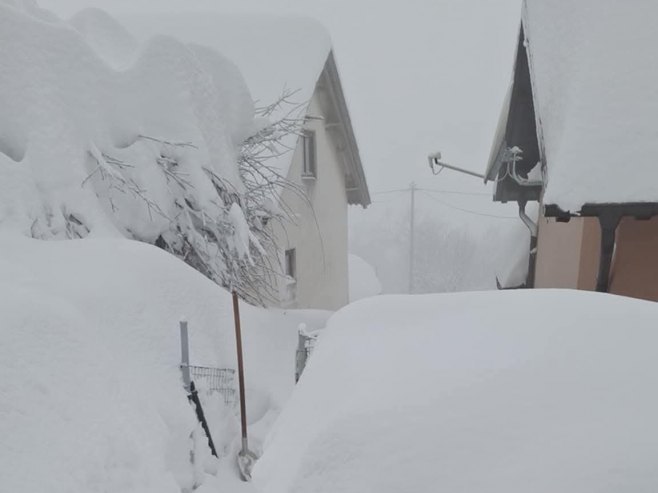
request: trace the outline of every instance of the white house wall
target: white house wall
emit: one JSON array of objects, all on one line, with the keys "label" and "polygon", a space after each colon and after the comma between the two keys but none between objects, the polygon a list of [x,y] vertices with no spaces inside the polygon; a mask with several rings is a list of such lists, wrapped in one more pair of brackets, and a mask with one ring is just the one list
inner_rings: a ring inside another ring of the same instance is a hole
[{"label": "white house wall", "polygon": [[[283,301],[282,306],[334,310],[348,304],[348,254],[347,199],[344,168],[337,147],[337,142],[330,129],[326,128],[326,116],[320,105],[318,90],[315,91],[307,115],[321,118],[308,120],[305,128],[315,131],[317,159],[317,179],[302,179],[303,157],[301,146],[297,145],[287,179],[300,185],[306,192],[310,204],[292,192],[286,190],[282,196],[283,201],[296,213],[295,224],[275,225],[274,230],[281,251],[295,247],[297,279],[294,288],[296,295],[292,301]],[[286,293],[285,281],[281,280],[280,293]]]}]

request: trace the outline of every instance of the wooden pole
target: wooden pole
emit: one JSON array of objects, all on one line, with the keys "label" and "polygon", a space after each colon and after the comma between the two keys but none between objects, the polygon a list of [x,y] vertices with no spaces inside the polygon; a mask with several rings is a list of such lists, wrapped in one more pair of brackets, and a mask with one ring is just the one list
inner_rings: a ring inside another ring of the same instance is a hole
[{"label": "wooden pole", "polygon": [[415,193],[417,188],[415,182],[410,183],[410,225],[409,248],[409,293],[413,294],[415,290]]},{"label": "wooden pole", "polygon": [[244,368],[241,331],[238,293],[234,290],[232,293],[235,328],[238,369],[240,406],[241,418],[242,446],[242,454],[248,454],[247,424],[246,407],[245,389]]}]

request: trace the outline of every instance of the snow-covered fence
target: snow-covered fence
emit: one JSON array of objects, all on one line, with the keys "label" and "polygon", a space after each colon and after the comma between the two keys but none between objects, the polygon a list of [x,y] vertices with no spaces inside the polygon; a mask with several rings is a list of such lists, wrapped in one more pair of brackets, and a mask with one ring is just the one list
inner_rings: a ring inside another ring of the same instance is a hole
[{"label": "snow-covered fence", "polygon": [[235,375],[235,370],[226,368],[217,368],[191,365],[189,366],[192,379],[196,384],[198,391],[204,392],[208,395],[218,392],[221,396],[225,405],[234,410],[237,406],[237,395]]},{"label": "snow-covered fence", "polygon": [[308,334],[305,329],[305,325],[303,323],[298,330],[298,344],[296,354],[296,364],[295,381],[297,382],[299,379],[315,346],[317,339],[317,334]]},{"label": "snow-covered fence", "polygon": [[191,365],[189,359],[189,342],[186,322],[181,322],[181,367],[185,388],[189,389],[190,385],[190,381],[193,381],[198,392],[202,393],[209,396],[215,393],[219,393],[225,405],[232,409],[237,409],[237,389],[234,369]]}]

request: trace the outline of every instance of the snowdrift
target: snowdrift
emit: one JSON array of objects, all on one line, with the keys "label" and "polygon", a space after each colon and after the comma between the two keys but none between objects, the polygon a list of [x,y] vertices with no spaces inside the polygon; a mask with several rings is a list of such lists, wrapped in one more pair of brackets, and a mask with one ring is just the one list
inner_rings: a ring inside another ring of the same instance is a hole
[{"label": "snowdrift", "polygon": [[[144,14],[121,15],[120,19],[127,28],[139,38],[167,33],[187,42],[196,43],[216,49],[237,65],[244,77],[257,106],[262,108],[273,104],[289,92],[288,103],[273,109],[267,119],[274,121],[284,118],[305,118],[308,104],[313,94],[332,47],[330,35],[323,25],[312,19],[300,17],[283,17],[264,15],[242,15],[207,12],[186,12],[168,13],[161,11]],[[281,136],[281,155],[270,158],[268,164],[283,176],[287,177],[294,153],[288,150],[296,148],[298,131]]]},{"label": "snowdrift", "polygon": [[[129,240],[79,240],[47,242],[1,234],[0,239],[0,299],[2,343],[0,349],[0,491],[61,492],[176,492],[204,482],[204,470],[215,474],[218,465],[212,461],[182,386],[178,321],[184,315],[189,321],[193,365],[236,368],[230,295],[176,258],[154,247]],[[294,386],[294,353],[297,343],[296,330],[300,322],[323,324],[324,312],[288,313],[243,307],[250,418],[256,447]],[[226,472],[222,481],[232,479],[238,422],[232,411],[216,405],[208,413]],[[196,471],[190,464],[190,452],[195,446],[198,454]],[[193,445],[190,435],[194,430],[197,438]]]},{"label": "snowdrift", "polygon": [[[152,243],[161,235],[175,236],[187,201],[193,211],[203,211],[213,217],[222,216],[214,183],[223,179],[239,193],[242,187],[236,162],[238,146],[255,128],[253,102],[237,68],[216,51],[184,43],[161,35],[140,43],[111,17],[99,10],[83,11],[67,23],[34,6],[32,2],[1,0],[0,5],[0,102],[3,117],[0,121],[0,225],[26,235],[41,238],[67,238],[120,235]],[[183,189],[194,190],[193,199]]]},{"label": "snowdrift", "polygon": [[658,487],[655,459],[658,455],[658,430],[655,425],[658,401],[653,390],[658,383],[658,365],[656,358],[658,306],[654,303],[595,293],[537,290],[414,296],[381,296],[357,302],[336,313],[330,320],[293,395],[271,435],[254,477],[265,493],[446,491],[506,493],[574,493],[626,491],[651,492]]},{"label": "snowdrift", "polygon": [[[242,256],[253,238],[237,200],[244,188],[237,162],[240,143],[255,130],[253,101],[237,68],[214,50],[161,36],[140,42],[105,12],[91,8],[65,22],[28,0],[0,0],[0,307],[0,491],[59,492],[185,492],[205,482],[206,489],[239,488],[235,466],[237,419],[220,398],[208,399],[206,412],[221,458],[213,461],[182,387],[178,322],[182,316],[189,320],[192,364],[235,369],[232,311],[229,294],[184,263],[158,248],[124,238],[154,243],[159,239],[206,246],[208,257],[218,257],[202,234],[213,235],[212,221],[225,226],[228,246]],[[251,442],[256,449],[294,386],[294,359],[299,323],[321,328],[328,313],[267,311],[244,306],[243,319]]]}]

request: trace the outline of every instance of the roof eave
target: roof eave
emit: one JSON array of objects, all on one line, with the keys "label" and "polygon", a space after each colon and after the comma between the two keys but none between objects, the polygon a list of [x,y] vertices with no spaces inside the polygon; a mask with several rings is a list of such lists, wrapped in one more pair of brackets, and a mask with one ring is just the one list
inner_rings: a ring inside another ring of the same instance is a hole
[{"label": "roof eave", "polygon": [[329,93],[338,114],[338,122],[346,142],[345,154],[346,160],[346,164],[350,170],[350,174],[355,181],[351,187],[346,189],[348,204],[353,205],[360,205],[366,208],[371,202],[368,186],[350,116],[333,52],[333,49],[329,54],[324,69],[327,77]]}]

